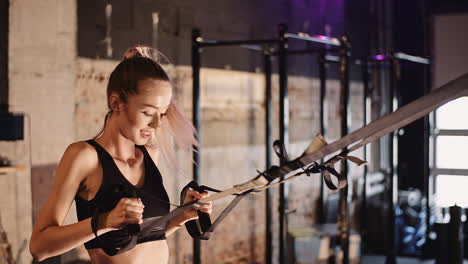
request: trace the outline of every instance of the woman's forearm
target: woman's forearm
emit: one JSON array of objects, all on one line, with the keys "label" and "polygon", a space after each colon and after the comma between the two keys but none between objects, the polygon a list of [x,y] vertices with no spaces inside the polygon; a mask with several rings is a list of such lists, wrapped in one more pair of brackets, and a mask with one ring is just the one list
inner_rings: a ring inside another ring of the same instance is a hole
[{"label": "woman's forearm", "polygon": [[188,221],[184,215],[183,213],[176,216],[170,220],[166,228],[166,237],[170,235],[183,225]]},{"label": "woman's forearm", "polygon": [[[91,217],[73,224],[61,226],[50,226],[41,231],[34,233],[31,238],[30,247],[31,253],[36,260],[41,261],[47,258],[59,255],[79,246],[95,237],[91,227]],[[101,224],[98,228],[98,235],[111,231],[111,229],[103,227]],[[104,223],[103,222],[105,216],[101,214],[99,223]]]}]

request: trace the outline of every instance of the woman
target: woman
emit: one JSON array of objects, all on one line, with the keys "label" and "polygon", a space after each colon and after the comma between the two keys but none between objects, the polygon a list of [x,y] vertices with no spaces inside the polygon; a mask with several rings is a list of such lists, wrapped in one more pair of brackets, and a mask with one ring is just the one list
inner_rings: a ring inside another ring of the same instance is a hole
[{"label": "woman", "polygon": [[[168,161],[174,162],[172,139],[182,147],[191,147],[196,144],[193,127],[190,122],[181,115],[172,101],[172,88],[168,75],[156,61],[150,48],[138,46],[129,49],[120,63],[111,74],[107,90],[109,112],[106,116],[103,130],[98,137],[90,140],[73,143],[67,148],[57,168],[54,185],[48,200],[39,215],[31,237],[30,250],[34,258],[40,261],[44,259],[64,253],[84,243],[93,263],[167,263],[169,254],[165,238],[186,222],[197,218],[197,210],[211,214],[211,204],[197,205],[170,220],[163,230],[156,231],[139,240],[134,248],[112,257],[104,252],[105,247],[119,248],[128,243],[131,225],[144,223],[144,219],[164,215],[169,212],[169,201],[159,171],[154,163],[160,154]],[[70,225],[62,225],[73,200],[76,200],[78,222]],[[185,201],[197,200],[206,197],[208,193],[200,193],[190,190]],[[124,189],[138,193],[137,198],[131,198],[121,192]]]}]

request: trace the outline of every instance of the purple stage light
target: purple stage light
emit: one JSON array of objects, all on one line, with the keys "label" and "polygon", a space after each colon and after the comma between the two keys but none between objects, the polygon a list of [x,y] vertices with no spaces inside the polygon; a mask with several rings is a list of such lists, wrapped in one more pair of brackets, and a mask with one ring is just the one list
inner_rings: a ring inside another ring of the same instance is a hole
[{"label": "purple stage light", "polygon": [[331,38],[326,36],[320,35],[314,35],[313,37],[323,40],[330,40]]},{"label": "purple stage light", "polygon": [[385,60],[386,58],[386,56],[384,55],[376,55],[372,57],[376,60]]}]

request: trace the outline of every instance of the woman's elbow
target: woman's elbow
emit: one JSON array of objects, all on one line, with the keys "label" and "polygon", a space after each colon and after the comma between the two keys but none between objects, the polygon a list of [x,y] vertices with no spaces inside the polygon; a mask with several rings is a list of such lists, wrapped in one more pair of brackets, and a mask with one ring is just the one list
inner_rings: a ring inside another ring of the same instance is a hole
[{"label": "woman's elbow", "polygon": [[29,243],[29,249],[31,254],[34,259],[40,262],[47,258],[46,254],[46,248],[41,248],[39,244],[41,242],[33,235]]}]

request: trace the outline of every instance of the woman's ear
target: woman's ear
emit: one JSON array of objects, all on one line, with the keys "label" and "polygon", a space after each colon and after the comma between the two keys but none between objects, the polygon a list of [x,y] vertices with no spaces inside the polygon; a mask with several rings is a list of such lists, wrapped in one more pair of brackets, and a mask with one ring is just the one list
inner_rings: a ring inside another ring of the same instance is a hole
[{"label": "woman's ear", "polygon": [[113,112],[119,112],[123,110],[122,107],[122,102],[117,94],[114,93],[113,92],[109,98],[109,103],[110,107]]}]

